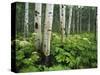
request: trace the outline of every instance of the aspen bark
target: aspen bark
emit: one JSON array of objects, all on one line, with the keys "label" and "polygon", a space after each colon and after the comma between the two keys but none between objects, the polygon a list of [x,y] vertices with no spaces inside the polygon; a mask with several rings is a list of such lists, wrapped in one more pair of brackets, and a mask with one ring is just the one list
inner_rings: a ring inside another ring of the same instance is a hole
[{"label": "aspen bark", "polygon": [[46,7],[46,12],[45,21],[44,30],[43,43],[43,51],[45,56],[49,56],[50,54],[50,47],[51,35],[52,29],[53,15],[53,9],[54,5],[52,4],[47,4]]},{"label": "aspen bark", "polygon": [[25,17],[24,30],[24,38],[27,38],[28,34],[28,19],[29,19],[28,15],[29,11],[28,12],[29,7],[29,3],[25,3]]},{"label": "aspen bark", "polygon": [[79,5],[77,8],[77,33],[79,33]]},{"label": "aspen bark", "polygon": [[72,32],[75,33],[75,10],[73,10],[73,14],[71,15],[73,15],[72,20]]},{"label": "aspen bark", "polygon": [[80,7],[79,13],[79,17],[80,23],[79,21],[80,29],[79,27],[80,30],[80,34],[82,31],[82,9],[81,11],[82,7],[81,5]]},{"label": "aspen bark", "polygon": [[41,14],[42,10],[41,7],[42,9],[42,4],[38,3],[36,3],[35,6],[35,14],[34,27],[34,32],[36,33],[35,38],[35,46],[37,50],[41,49],[42,36],[41,33]]},{"label": "aspen bark", "polygon": [[64,39],[65,35],[65,12],[66,6],[64,5],[60,5],[60,20],[61,32],[61,40],[62,44],[63,44],[65,37]]},{"label": "aspen bark", "polygon": [[88,32],[90,32],[90,12],[91,14],[90,9],[89,7],[88,18]]},{"label": "aspen bark", "polygon": [[72,12],[73,6],[70,6],[69,17],[68,29],[67,34],[68,36],[70,33],[71,28],[72,16]]},{"label": "aspen bark", "polygon": [[97,26],[97,8],[96,7],[91,9],[94,11],[93,17],[94,19],[93,23],[93,27],[92,31],[95,32],[96,32],[97,28],[96,30]]}]

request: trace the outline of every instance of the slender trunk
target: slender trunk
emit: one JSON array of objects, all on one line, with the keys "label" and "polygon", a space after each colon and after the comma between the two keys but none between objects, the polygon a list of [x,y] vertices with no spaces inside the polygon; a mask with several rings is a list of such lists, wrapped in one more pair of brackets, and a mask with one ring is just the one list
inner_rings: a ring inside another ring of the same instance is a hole
[{"label": "slender trunk", "polygon": [[64,5],[60,5],[60,19],[61,31],[61,40],[62,44],[63,44],[65,37],[64,39],[65,35],[65,12],[66,6]]},{"label": "slender trunk", "polygon": [[94,8],[94,19],[93,28],[93,32],[95,32],[96,34],[97,30],[97,28],[96,30],[97,26],[97,20],[98,22],[97,17],[97,8]]},{"label": "slender trunk", "polygon": [[79,5],[77,8],[77,33],[79,33]]},{"label": "slender trunk", "polygon": [[24,30],[24,39],[28,37],[28,19],[29,19],[28,15],[29,11],[28,12],[29,4],[30,3],[25,3],[25,17]]},{"label": "slender trunk", "polygon": [[42,9],[42,4],[38,3],[36,3],[35,6],[35,15],[34,28],[34,32],[36,33],[35,38],[35,43],[36,49],[39,49],[37,50],[41,49],[42,36],[41,33],[41,9],[42,11],[41,7]]},{"label": "slender trunk", "polygon": [[67,34],[68,36],[70,33],[71,28],[72,16],[72,12],[73,6],[70,6],[69,17],[68,29]]},{"label": "slender trunk", "polygon": [[75,10],[73,10],[73,14],[72,23],[72,32],[75,33]]},{"label": "slender trunk", "polygon": [[51,33],[52,29],[53,15],[53,9],[54,5],[52,4],[47,4],[46,7],[46,15],[45,20],[44,31],[43,44],[43,51],[45,56],[49,56],[50,54],[50,47]]},{"label": "slender trunk", "polygon": [[79,23],[80,27],[80,34],[82,31],[82,9],[81,11],[82,7],[80,5],[79,15],[80,23],[79,21],[80,25]]},{"label": "slender trunk", "polygon": [[90,32],[90,7],[89,9],[88,16],[89,14],[88,19],[88,32]]}]

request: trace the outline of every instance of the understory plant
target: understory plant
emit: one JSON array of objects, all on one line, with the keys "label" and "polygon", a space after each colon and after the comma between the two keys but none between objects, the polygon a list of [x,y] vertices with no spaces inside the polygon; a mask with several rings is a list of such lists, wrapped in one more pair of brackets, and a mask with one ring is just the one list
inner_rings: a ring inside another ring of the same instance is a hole
[{"label": "understory plant", "polygon": [[16,44],[16,63],[17,71],[20,72],[26,72],[43,71],[51,71],[60,70],[75,69],[92,68],[96,68],[97,66],[97,47],[96,47],[97,45],[96,36],[92,33],[72,34],[74,35],[65,36],[65,40],[62,46],[61,41],[60,35],[56,33],[52,33],[51,46],[51,55],[50,55],[52,59],[51,60],[52,65],[48,66],[41,64],[40,58],[41,60],[41,54],[40,52],[36,50],[34,43],[35,42],[34,37],[35,33],[32,33],[29,38],[24,39],[20,36],[15,40]]}]

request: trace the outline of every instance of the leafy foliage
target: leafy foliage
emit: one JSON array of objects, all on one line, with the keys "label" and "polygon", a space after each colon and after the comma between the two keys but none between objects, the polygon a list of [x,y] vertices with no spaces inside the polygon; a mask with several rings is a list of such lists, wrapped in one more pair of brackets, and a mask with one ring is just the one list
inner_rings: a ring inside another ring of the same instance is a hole
[{"label": "leafy foliage", "polygon": [[97,67],[97,53],[96,40],[96,36],[92,33],[86,33],[70,35],[66,37],[65,36],[65,41],[63,45],[61,43],[60,35],[56,33],[54,33],[52,34],[51,45],[51,56],[53,57],[51,61],[53,64],[50,66],[49,67],[45,65],[40,64],[39,61],[40,63],[40,57],[41,59],[40,55],[42,55],[35,49],[34,42],[35,42],[34,37],[35,33],[32,33],[29,38],[25,40],[18,38],[14,41],[16,41],[16,62],[17,70],[21,72],[42,71],[60,70],[73,69],[91,68],[93,68]]},{"label": "leafy foliage", "polygon": [[[27,72],[27,71],[32,71],[35,70],[36,71],[36,69],[34,65],[33,70],[32,67],[35,63],[39,60],[40,57],[39,57],[39,53],[35,50],[34,43],[32,44],[32,41],[34,42],[34,40],[33,37],[30,38],[26,40],[23,40],[23,39],[22,40],[19,40],[19,39],[14,40],[16,41],[16,66],[17,66],[17,70],[20,71],[24,72],[24,69]],[[30,40],[30,41],[27,41],[27,40]],[[33,39],[33,40],[32,39]],[[27,68],[28,67],[28,68]]]},{"label": "leafy foliage", "polygon": [[[97,54],[96,42],[96,38],[94,34],[90,33],[82,33],[84,34],[79,34],[71,35],[67,37],[65,42],[64,43],[64,47],[62,48],[59,46],[56,45],[58,44],[57,41],[58,43],[58,40],[56,40],[57,42],[54,42],[57,44],[53,45],[55,47],[53,47],[55,51],[53,52],[56,54],[54,54],[56,61],[60,63],[61,64],[63,63],[65,65],[70,67],[68,68],[83,68],[96,67],[97,60],[96,59],[97,57],[96,52]],[[93,63],[95,63],[95,67],[94,65]]]}]

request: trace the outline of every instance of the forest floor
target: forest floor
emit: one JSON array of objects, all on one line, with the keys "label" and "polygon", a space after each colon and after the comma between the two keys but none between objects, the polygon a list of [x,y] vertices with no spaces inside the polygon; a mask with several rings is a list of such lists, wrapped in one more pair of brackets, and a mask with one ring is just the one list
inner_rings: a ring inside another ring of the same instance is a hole
[{"label": "forest floor", "polygon": [[16,41],[16,64],[17,72],[28,72],[45,71],[51,71],[60,70],[77,69],[92,68],[96,68],[97,66],[97,41],[96,37],[94,33],[85,33],[69,35],[70,36],[65,37],[65,41],[64,42],[63,47],[62,47],[60,35],[56,33],[52,33],[51,46],[51,52],[49,62],[51,63],[46,63],[51,65],[47,66],[41,63],[42,57],[42,56],[41,52],[37,51],[34,44],[35,40],[34,39],[35,33],[33,33],[25,40],[19,35],[17,35],[17,37],[15,41]]}]

